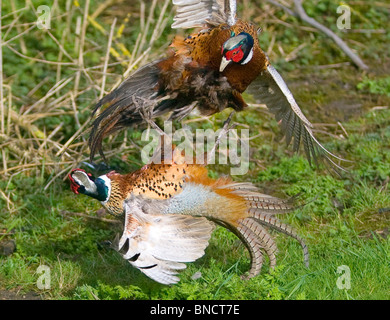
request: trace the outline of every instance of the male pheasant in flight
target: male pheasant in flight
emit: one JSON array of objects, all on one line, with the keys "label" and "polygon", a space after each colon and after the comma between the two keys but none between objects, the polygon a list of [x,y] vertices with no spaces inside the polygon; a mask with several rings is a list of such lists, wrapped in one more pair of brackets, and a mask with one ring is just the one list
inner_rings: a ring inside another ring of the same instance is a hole
[{"label": "male pheasant in flight", "polygon": [[211,115],[229,107],[237,111],[243,110],[247,105],[242,96],[242,92],[249,91],[259,101],[266,104],[269,109],[276,117],[286,138],[287,146],[294,137],[293,150],[297,152],[302,141],[309,162],[320,160],[337,172],[340,167],[334,162],[335,156],[324,148],[313,135],[312,125],[302,112],[283,79],[271,64],[267,56],[261,48],[257,36],[259,29],[254,25],[236,18],[236,0],[172,0],[177,9],[172,28],[186,28],[201,27],[201,31],[189,35],[185,39],[177,36],[172,43],[167,57],[147,64],[128,77],[121,85],[98,102],[93,113],[102,110],[93,123],[89,141],[91,162],[97,150],[103,157],[102,146],[102,139],[108,135],[129,126],[144,122],[145,117],[152,119],[171,111],[171,119],[181,119],[187,115],[196,107],[204,115]]},{"label": "male pheasant in flight", "polygon": [[213,229],[213,222],[231,230],[242,240],[250,252],[251,264],[248,279],[260,273],[263,262],[263,252],[269,257],[270,267],[275,268],[277,246],[267,229],[273,229],[297,239],[303,248],[305,263],[308,267],[308,251],[305,243],[290,226],[280,221],[275,215],[293,210],[291,202],[260,193],[252,184],[234,182],[229,178],[209,179],[206,167],[194,164],[187,164],[174,153],[172,159],[159,164],[151,163],[132,173],[122,175],[114,171],[96,178],[81,169],[74,169],[69,175],[73,192],[87,195],[96,199],[113,215],[124,218],[124,231],[119,243],[118,249],[125,250],[124,258],[152,279],[165,284],[169,284],[178,282],[177,270],[185,268],[184,262],[191,262],[203,256]]}]

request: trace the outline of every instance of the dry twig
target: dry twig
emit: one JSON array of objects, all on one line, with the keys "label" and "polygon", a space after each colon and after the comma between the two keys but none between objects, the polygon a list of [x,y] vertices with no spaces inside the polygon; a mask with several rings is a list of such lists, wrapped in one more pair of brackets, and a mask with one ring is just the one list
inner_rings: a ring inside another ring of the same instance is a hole
[{"label": "dry twig", "polygon": [[294,0],[294,4],[295,6],[293,11],[275,0],[266,0],[270,3],[283,9],[284,11],[293,16],[298,17],[303,21],[309,24],[324,33],[334,41],[339,47],[354,63],[358,67],[363,70],[368,70],[368,67],[357,54],[354,53],[344,41],[331,30],[314,19],[308,16],[302,5],[302,0]]}]

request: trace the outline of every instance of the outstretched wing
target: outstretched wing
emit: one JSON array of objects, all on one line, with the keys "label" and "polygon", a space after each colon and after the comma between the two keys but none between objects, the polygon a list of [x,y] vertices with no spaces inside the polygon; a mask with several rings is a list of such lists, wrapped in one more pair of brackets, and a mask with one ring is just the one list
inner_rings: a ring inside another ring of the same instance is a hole
[{"label": "outstretched wing", "polygon": [[180,215],[144,213],[139,203],[135,200],[128,200],[125,204],[125,225],[123,234],[119,242],[119,246],[118,250],[125,250],[123,257],[128,260],[131,264],[152,279],[163,284],[174,284],[180,280],[177,276],[178,270],[185,269],[186,265],[182,262],[192,262],[203,256],[214,227],[213,223],[202,217],[196,217]]},{"label": "outstretched wing", "polygon": [[328,168],[339,174],[344,169],[335,162],[335,159],[345,161],[328,151],[315,137],[312,131],[312,125],[302,112],[283,79],[273,66],[269,65],[249,87],[247,91],[262,103],[266,104],[269,110],[275,114],[276,120],[280,123],[282,131],[285,135],[287,145],[289,145],[294,137],[293,150],[297,152],[302,141],[306,155],[310,164],[314,161],[318,165],[318,160],[323,162]]},{"label": "outstretched wing", "polygon": [[129,77],[117,88],[108,94],[98,102],[91,116],[104,107],[103,111],[99,115],[93,122],[91,131],[88,143],[90,148],[90,161],[93,162],[94,155],[98,150],[104,160],[102,149],[102,141],[104,137],[127,126],[143,121],[142,112],[153,112],[150,107],[143,111],[145,105],[151,105],[144,101],[150,101],[156,97],[157,93],[158,77],[160,70],[157,66],[158,61],[154,61],[142,67],[136,71]]},{"label": "outstretched wing", "polygon": [[172,24],[172,28],[186,28],[203,27],[207,25],[215,26],[224,23],[231,25],[234,25],[236,20],[236,0],[171,0],[176,7],[176,14],[174,18],[174,23]]}]

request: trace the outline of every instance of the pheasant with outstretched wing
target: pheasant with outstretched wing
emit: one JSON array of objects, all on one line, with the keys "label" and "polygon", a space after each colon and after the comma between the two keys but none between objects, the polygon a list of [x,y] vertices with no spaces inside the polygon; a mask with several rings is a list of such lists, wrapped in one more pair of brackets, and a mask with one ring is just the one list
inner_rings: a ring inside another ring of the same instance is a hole
[{"label": "pheasant with outstretched wing", "polygon": [[266,105],[280,123],[288,144],[294,139],[293,148],[296,152],[302,143],[309,162],[320,160],[332,170],[338,173],[343,169],[335,162],[341,159],[329,152],[315,137],[312,130],[312,125],[302,112],[283,79],[271,64],[268,57],[261,48],[258,38],[259,29],[253,24],[236,18],[236,0],[172,0],[177,9],[172,28],[187,28],[200,27],[200,31],[191,34],[184,38],[177,36],[172,43],[166,57],[149,63],[133,73],[119,86],[97,103],[94,112],[101,111],[93,123],[89,141],[91,161],[98,150],[103,156],[102,143],[104,137],[126,127],[149,122],[157,117],[170,112],[170,119],[181,119],[191,113],[194,108],[198,109],[202,115],[211,115],[228,108],[238,111],[244,110],[248,106],[241,94],[247,91]]},{"label": "pheasant with outstretched wing", "polygon": [[77,194],[84,194],[99,200],[108,212],[119,218],[125,217],[123,234],[117,248],[124,252],[124,258],[148,276],[162,283],[175,283],[179,280],[176,275],[179,270],[185,268],[184,262],[194,261],[203,255],[212,231],[212,223],[218,224],[230,230],[240,238],[247,248],[251,257],[251,265],[247,278],[253,277],[259,274],[262,268],[264,255],[268,257],[271,269],[276,266],[277,245],[269,230],[276,230],[295,239],[302,245],[304,261],[308,267],[308,250],[305,242],[292,227],[281,221],[277,216],[294,210],[293,201],[284,200],[260,193],[252,183],[236,182],[227,177],[216,179],[209,178],[206,167],[181,161],[174,154],[172,159],[161,164],[152,163],[134,172],[122,175],[113,171],[96,178],[81,169],[74,169],[69,175],[72,190]]}]

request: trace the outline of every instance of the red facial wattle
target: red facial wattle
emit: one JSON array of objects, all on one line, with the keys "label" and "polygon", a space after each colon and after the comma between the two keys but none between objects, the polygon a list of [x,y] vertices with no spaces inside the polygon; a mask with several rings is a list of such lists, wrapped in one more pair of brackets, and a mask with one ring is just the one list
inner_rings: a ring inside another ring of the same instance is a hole
[{"label": "red facial wattle", "polygon": [[78,169],[73,169],[71,173],[67,175],[71,183],[70,184],[71,189],[75,194],[79,194],[79,190],[80,186],[74,179],[72,176],[72,173],[76,171],[80,171],[85,172],[88,176],[92,178],[92,174],[91,173],[87,173],[85,170],[76,168]]},{"label": "red facial wattle", "polygon": [[72,177],[70,173],[68,176],[70,180],[71,183],[70,184],[71,189],[75,194],[79,194],[78,190],[80,186],[78,185]]},{"label": "red facial wattle", "polygon": [[238,47],[228,51],[225,53],[225,57],[227,60],[231,60],[237,63],[238,63],[243,59],[244,53],[241,46]]}]

